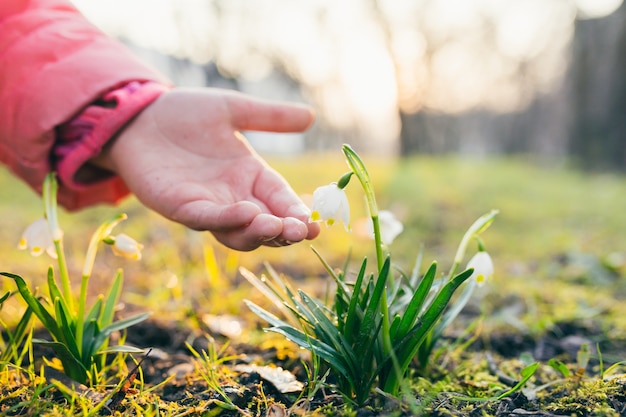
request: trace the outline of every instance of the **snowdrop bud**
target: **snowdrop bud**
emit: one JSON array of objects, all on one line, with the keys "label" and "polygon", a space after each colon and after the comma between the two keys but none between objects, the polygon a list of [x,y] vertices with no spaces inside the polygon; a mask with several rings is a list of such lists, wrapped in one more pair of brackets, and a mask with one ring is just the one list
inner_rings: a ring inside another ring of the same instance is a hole
[{"label": "snowdrop bud", "polygon": [[120,234],[114,237],[114,241],[111,247],[115,255],[137,260],[141,259],[141,251],[144,246],[140,244],[132,238],[125,234]]},{"label": "snowdrop bud", "polygon": [[484,251],[480,251],[473,256],[470,260],[467,265],[467,269],[473,268],[474,271],[470,279],[474,279],[478,286],[482,286],[485,282],[493,277],[494,271],[494,266],[491,258],[489,254]]},{"label": "snowdrop bud", "polygon": [[337,220],[343,222],[346,230],[349,230],[349,225],[350,217],[348,200],[345,191],[341,189],[334,183],[317,188],[313,194],[312,213],[309,221],[314,222],[324,221],[328,227],[334,224]]},{"label": "snowdrop bud", "polygon": [[56,259],[57,257],[56,251],[48,223],[45,218],[40,218],[29,225],[24,232],[18,244],[18,248],[23,250],[26,249],[30,250],[31,255],[38,256],[45,252],[51,257]]}]

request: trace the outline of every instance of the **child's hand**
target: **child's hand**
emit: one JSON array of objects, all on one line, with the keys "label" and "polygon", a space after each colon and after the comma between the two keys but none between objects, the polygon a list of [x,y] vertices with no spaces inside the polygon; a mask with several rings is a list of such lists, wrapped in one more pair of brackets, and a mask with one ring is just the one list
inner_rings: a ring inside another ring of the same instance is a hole
[{"label": "child's hand", "polygon": [[314,119],[310,109],[302,106],[257,100],[233,91],[213,89],[175,89],[164,94],[140,113],[119,135],[108,144],[94,163],[117,173],[142,203],[164,216],[196,230],[209,230],[224,245],[239,250],[253,250],[261,245],[281,246],[317,237],[320,230],[318,224],[308,222],[309,210],[280,175],[269,167],[250,147],[244,137],[237,131],[246,130],[281,132],[298,132],[306,130]]}]

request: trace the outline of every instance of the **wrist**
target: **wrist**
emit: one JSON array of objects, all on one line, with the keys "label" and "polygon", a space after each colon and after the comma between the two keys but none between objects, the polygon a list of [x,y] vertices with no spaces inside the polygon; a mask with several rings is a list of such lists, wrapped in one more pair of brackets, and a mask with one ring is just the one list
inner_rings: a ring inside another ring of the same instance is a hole
[{"label": "wrist", "polygon": [[60,180],[70,188],[81,189],[86,187],[93,183],[105,181],[115,177],[117,170],[111,148],[115,142],[118,134],[136,115],[160,96],[160,95],[169,88],[154,82],[131,82],[108,93],[88,107],[75,118],[57,128],[57,141],[53,151],[56,158],[56,167]]}]

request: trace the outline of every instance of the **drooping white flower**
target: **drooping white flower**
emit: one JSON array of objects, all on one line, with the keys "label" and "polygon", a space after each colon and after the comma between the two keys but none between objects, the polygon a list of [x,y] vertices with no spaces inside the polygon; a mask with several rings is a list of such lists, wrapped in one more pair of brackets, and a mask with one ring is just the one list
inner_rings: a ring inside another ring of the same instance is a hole
[{"label": "drooping white flower", "polygon": [[479,251],[471,258],[467,265],[467,269],[473,268],[474,270],[470,279],[474,279],[478,286],[482,286],[487,281],[493,277],[494,271],[494,267],[493,262],[490,256],[487,252],[483,251]]},{"label": "drooping white flower", "polygon": [[[390,245],[395,239],[403,230],[403,225],[395,216],[391,211],[385,210],[381,210],[378,214],[379,225],[380,229],[381,237],[382,242],[387,245]],[[368,226],[368,231],[371,238],[374,238],[373,224],[370,220],[367,224]]]},{"label": "drooping white flower", "polygon": [[33,256],[38,256],[45,252],[51,257],[56,259],[57,255],[55,247],[47,220],[44,218],[40,218],[29,225],[25,230],[19,242],[18,247],[20,250],[28,249]]},{"label": "drooping white flower", "polygon": [[113,242],[111,247],[115,255],[137,260],[141,260],[141,250],[143,249],[143,245],[139,244],[137,241],[125,234],[119,234],[113,238]]},{"label": "drooping white flower", "polygon": [[310,221],[315,222],[324,221],[328,227],[338,221],[343,222],[346,230],[350,230],[350,216],[348,199],[344,190],[339,188],[335,182],[318,188],[313,193],[312,211]]}]

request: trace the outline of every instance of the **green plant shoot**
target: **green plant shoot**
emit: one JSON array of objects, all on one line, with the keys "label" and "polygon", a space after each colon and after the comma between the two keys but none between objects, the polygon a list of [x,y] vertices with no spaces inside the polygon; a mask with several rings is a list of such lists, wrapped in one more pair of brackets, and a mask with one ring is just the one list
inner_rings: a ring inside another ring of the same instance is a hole
[{"label": "green plant shoot", "polygon": [[[268,330],[281,334],[301,347],[310,350],[325,363],[338,383],[338,387],[346,399],[359,405],[364,403],[375,386],[391,395],[398,396],[410,367],[416,357],[423,366],[427,363],[437,340],[462,309],[476,286],[484,284],[493,273],[493,264],[478,237],[491,223],[498,211],[492,211],[478,219],[463,236],[449,274],[439,279],[435,261],[420,278],[417,268],[409,280],[403,273],[398,280],[393,275],[397,268],[392,267],[390,254],[385,252],[389,242],[383,242],[378,208],[371,178],[361,158],[350,146],[344,145],[342,149],[350,170],[335,183],[319,188],[313,195],[312,221],[324,221],[330,226],[339,218],[349,230],[349,212],[344,190],[353,176],[357,178],[364,192],[372,225],[377,265],[375,273],[367,272],[367,259],[363,260],[354,280],[350,280],[348,271],[336,272],[314,248],[314,252],[336,284],[337,288],[332,307],[302,291],[294,291],[284,279],[269,269],[271,279],[257,277],[249,271],[241,269],[243,276],[278,306],[286,318],[280,318],[249,301],[245,301],[250,309],[272,326]],[[478,240],[479,251],[462,272],[456,273],[472,239]],[[468,280],[462,295],[453,300],[456,290]]]},{"label": "green plant shoot", "polygon": [[[54,173],[49,173],[43,184],[44,222],[37,221],[27,229],[20,243],[20,247],[29,247],[32,254],[40,254],[45,250],[55,256],[58,261],[60,288],[54,273],[54,269],[50,267],[47,274],[48,298],[47,302],[35,296],[21,276],[7,272],[0,272],[0,275],[13,279],[17,286],[17,290],[28,307],[10,342],[14,344],[24,338],[26,322],[33,314],[50,334],[52,340],[32,339],[32,342],[46,345],[52,348],[61,362],[65,373],[80,383],[88,383],[97,379],[95,373],[102,367],[103,361],[97,361],[98,357],[109,352],[141,352],[141,350],[125,346],[108,347],[109,336],[114,332],[125,329],[148,318],[148,314],[141,314],[114,322],[114,308],[120,297],[123,279],[122,270],[117,271],[106,296],[100,295],[91,307],[87,307],[87,291],[88,283],[94,264],[97,247],[101,242],[111,245],[115,252],[130,257],[138,258],[139,245],[124,235],[112,236],[110,234],[115,225],[126,218],[125,214],[119,215],[101,225],[94,234],[89,245],[82,276],[80,295],[76,299],[71,290],[71,284],[63,248],[63,233],[58,224],[57,207],[57,183]],[[42,223],[48,227],[41,227]]]}]

